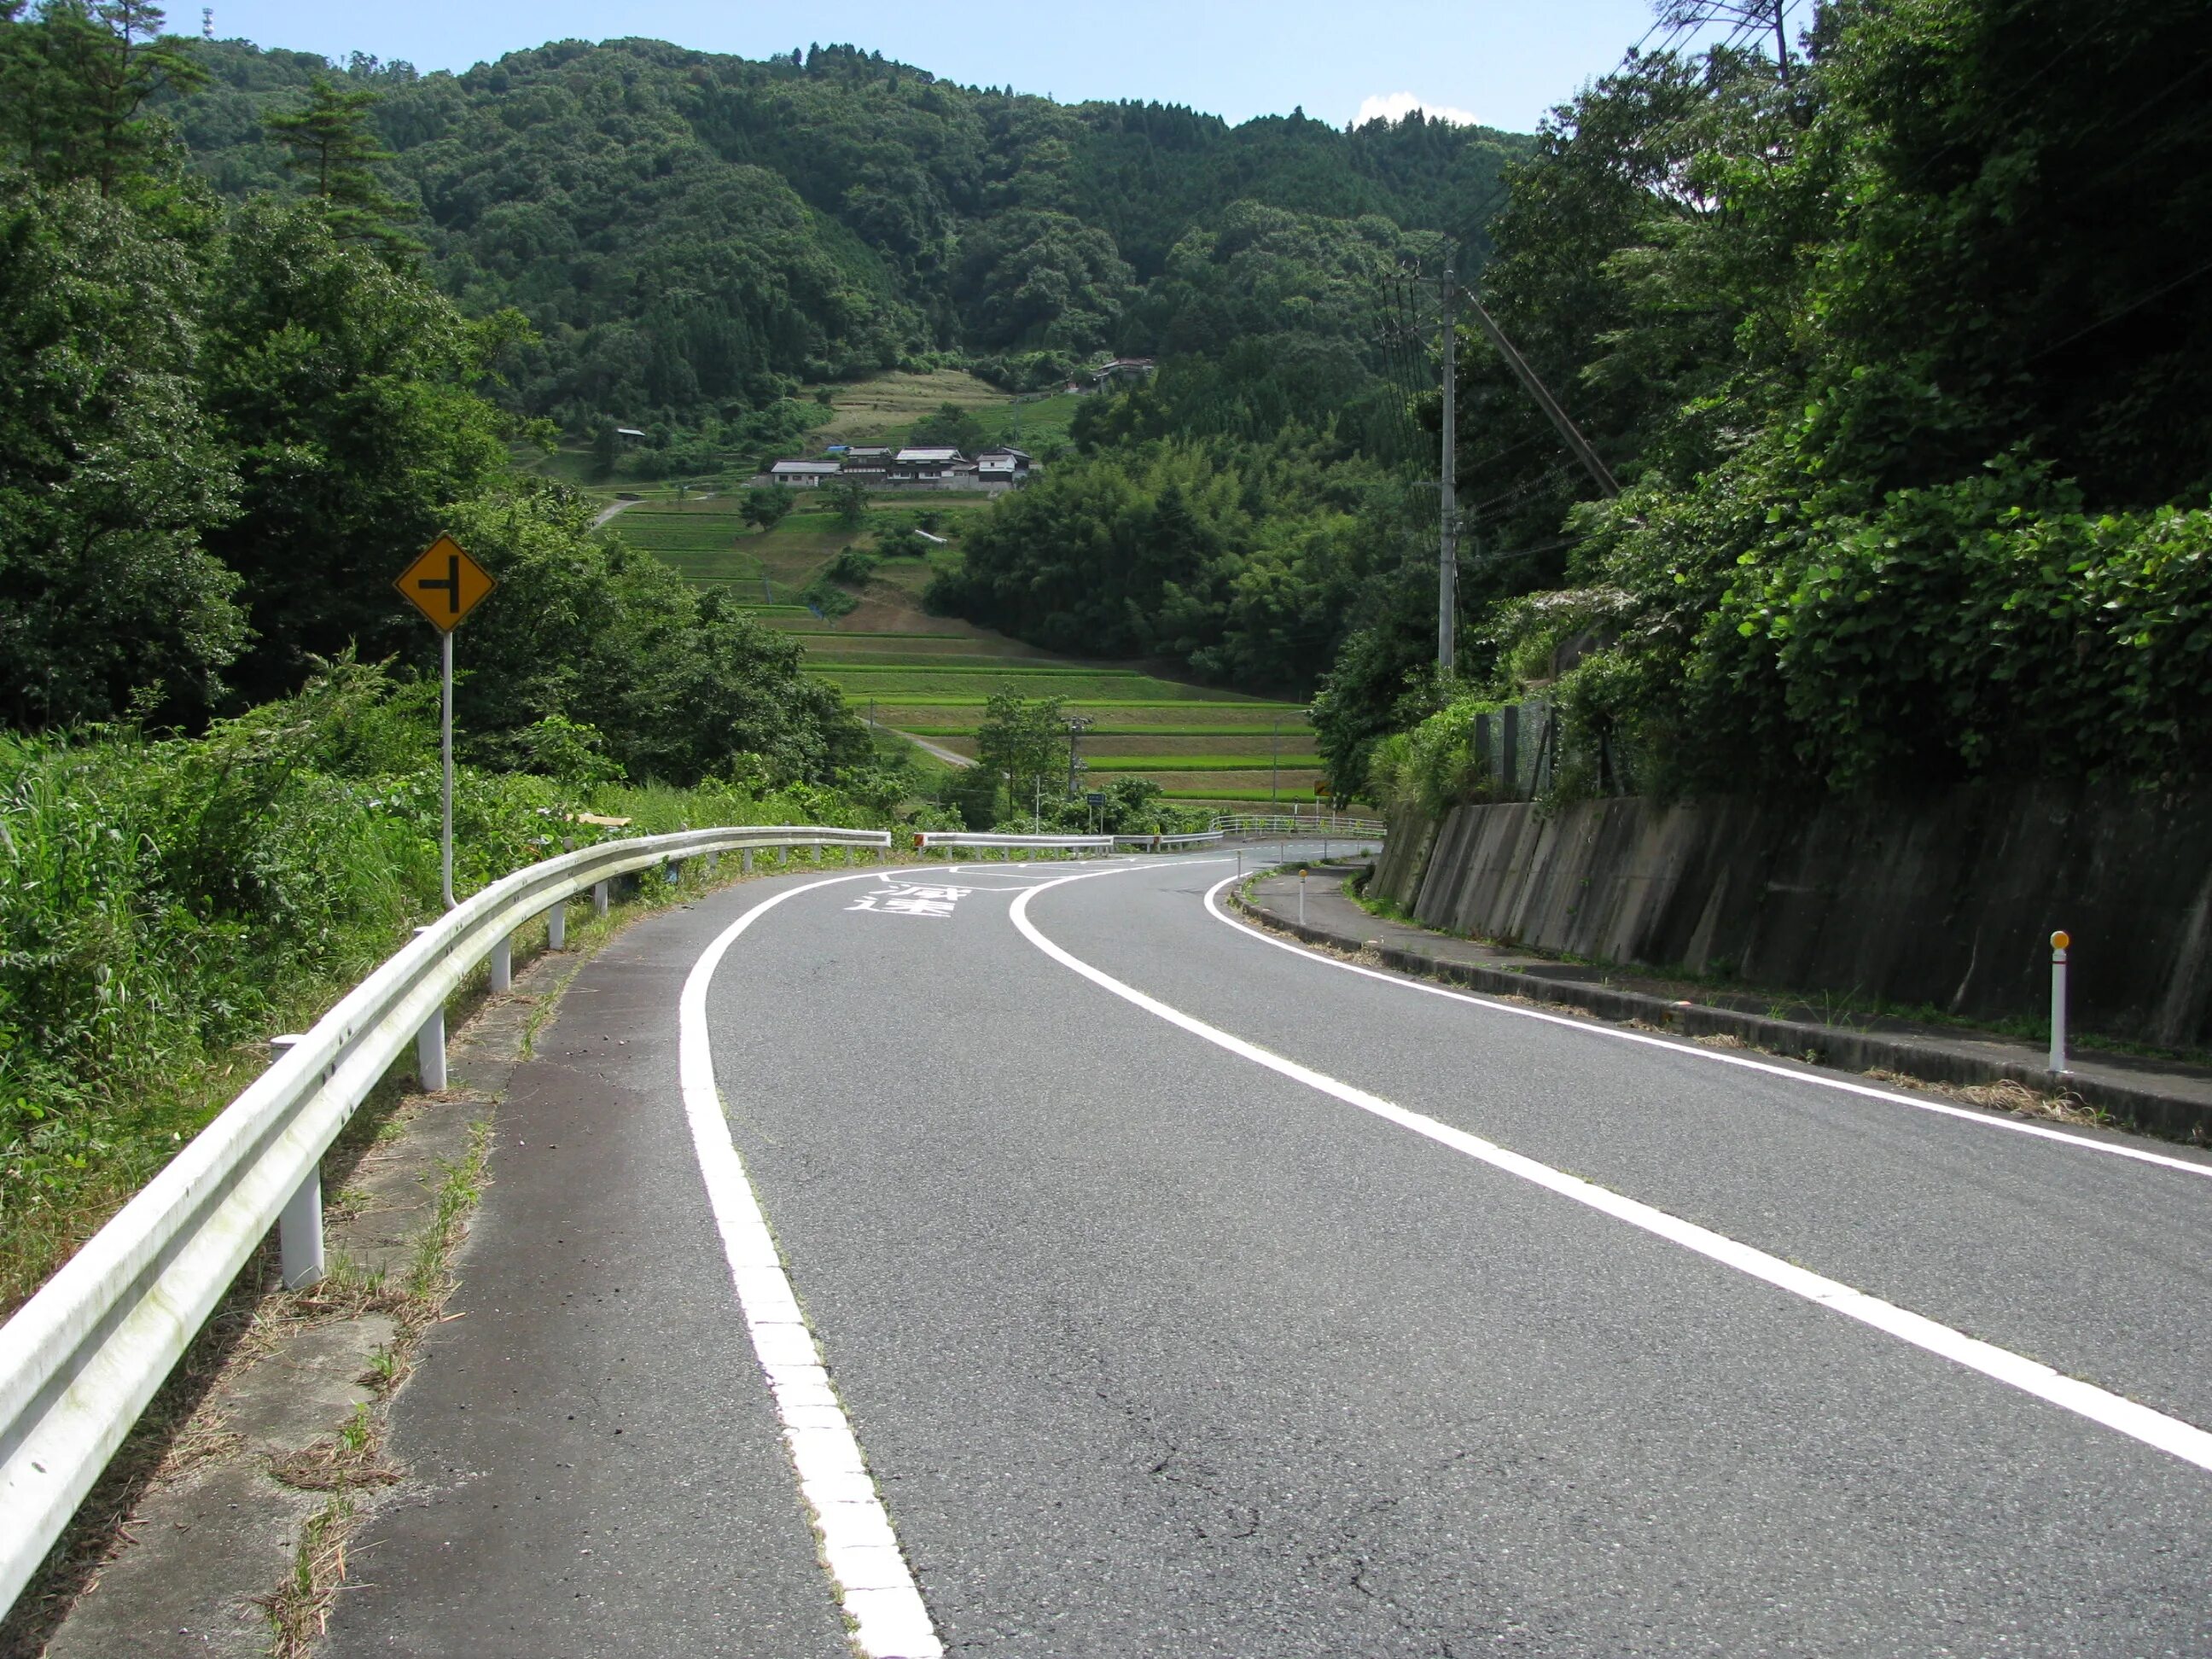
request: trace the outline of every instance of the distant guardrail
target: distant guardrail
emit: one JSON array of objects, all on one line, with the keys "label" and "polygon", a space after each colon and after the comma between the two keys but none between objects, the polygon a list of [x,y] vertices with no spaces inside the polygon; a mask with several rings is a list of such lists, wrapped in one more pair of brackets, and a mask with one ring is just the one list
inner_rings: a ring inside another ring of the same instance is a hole
[{"label": "distant guardrail", "polygon": [[0,1609],[11,1605],[150,1399],[272,1225],[278,1227],[285,1284],[296,1286],[319,1276],[322,1264],[320,1159],[361,1102],[411,1042],[416,1045],[426,1088],[444,1086],[444,1005],[479,964],[489,963],[494,990],[507,989],[514,932],[544,914],[555,947],[562,943],[567,902],[588,892],[604,913],[611,882],[622,875],[730,853],[806,847],[890,851],[890,833],[811,826],[739,826],[613,841],[545,860],[501,878],[422,929],[283,1053],[0,1328]]},{"label": "distant guardrail", "polygon": [[1273,837],[1302,836],[1350,839],[1379,839],[1386,836],[1388,825],[1384,821],[1364,817],[1317,812],[1311,814],[1241,814],[1216,816],[1212,822],[1212,829],[1224,835],[1251,835]]},{"label": "distant guardrail", "polygon": [[1024,835],[963,831],[921,831],[914,833],[914,849],[921,854],[936,848],[969,848],[980,850],[1064,850],[1097,852],[1112,851],[1115,838],[1109,836]]}]

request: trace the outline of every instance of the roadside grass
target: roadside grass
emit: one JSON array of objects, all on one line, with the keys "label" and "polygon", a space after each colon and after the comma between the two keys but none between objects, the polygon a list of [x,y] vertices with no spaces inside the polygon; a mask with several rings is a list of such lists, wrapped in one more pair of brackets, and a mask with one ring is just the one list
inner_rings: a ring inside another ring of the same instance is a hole
[{"label": "roadside grass", "polygon": [[[319,686],[198,738],[153,738],[119,729],[100,736],[0,743],[0,1316],[14,1310],[270,1064],[269,1036],[305,1030],[438,909],[437,793],[434,772],[321,769],[336,744],[368,744],[388,714],[349,682]],[[731,787],[611,786],[576,792],[549,778],[460,769],[455,794],[463,894],[545,854],[552,826],[578,842],[710,824],[805,821],[819,806]],[[631,821],[624,830],[600,830],[568,819],[579,809]]]}]

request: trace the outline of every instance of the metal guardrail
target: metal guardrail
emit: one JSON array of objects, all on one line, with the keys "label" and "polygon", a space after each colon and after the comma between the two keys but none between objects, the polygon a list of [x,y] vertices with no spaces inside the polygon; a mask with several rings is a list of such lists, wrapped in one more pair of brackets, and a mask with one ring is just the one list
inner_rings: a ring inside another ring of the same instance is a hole
[{"label": "metal guardrail", "polygon": [[1218,829],[1196,832],[1085,836],[1066,835],[1023,835],[959,831],[925,831],[914,834],[914,849],[922,854],[933,848],[1019,850],[1070,850],[1085,852],[1122,850],[1166,850],[1218,843],[1224,837]]},{"label": "metal guardrail", "polygon": [[1387,823],[1378,819],[1340,814],[1245,814],[1217,816],[1212,821],[1212,829],[1228,835],[1256,835],[1273,837],[1305,836],[1350,839],[1379,839],[1387,836]]},{"label": "metal guardrail", "polygon": [[270,1227],[278,1224],[288,1285],[308,1282],[321,1271],[319,1160],[358,1105],[411,1042],[417,1044],[428,1087],[443,1086],[444,1005],[479,963],[490,963],[493,989],[506,989],[514,931],[543,913],[559,946],[567,902],[588,891],[604,914],[610,881],[624,874],[726,853],[799,847],[890,849],[890,833],[810,826],[738,826],[615,841],[548,859],[501,878],[422,930],[279,1056],[0,1328],[0,1610],[12,1604],[143,1410]]},{"label": "metal guardrail", "polygon": [[965,848],[979,849],[1111,851],[1115,838],[1109,836],[1076,836],[1000,834],[963,831],[918,831],[914,834],[915,850],[925,853],[932,848]]}]

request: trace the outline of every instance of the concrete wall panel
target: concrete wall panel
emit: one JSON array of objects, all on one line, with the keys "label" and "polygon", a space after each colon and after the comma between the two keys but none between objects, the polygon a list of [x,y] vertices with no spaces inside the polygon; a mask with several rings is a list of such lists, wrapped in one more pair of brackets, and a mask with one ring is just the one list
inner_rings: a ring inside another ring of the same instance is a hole
[{"label": "concrete wall panel", "polygon": [[2063,926],[2074,934],[2075,1017],[2097,1030],[2163,1043],[2212,1042],[2212,798],[2138,795],[2045,786],[1968,787],[1916,802],[1853,799],[1802,804],[1728,798],[1663,805],[1633,798],[1594,800],[1547,812],[1528,802],[1462,806],[1442,822],[1396,824],[1376,887],[1433,926],[1596,959],[1727,975],[1783,988],[1853,993],[1984,1018],[2039,1013],[2046,1000],[2049,932]]}]

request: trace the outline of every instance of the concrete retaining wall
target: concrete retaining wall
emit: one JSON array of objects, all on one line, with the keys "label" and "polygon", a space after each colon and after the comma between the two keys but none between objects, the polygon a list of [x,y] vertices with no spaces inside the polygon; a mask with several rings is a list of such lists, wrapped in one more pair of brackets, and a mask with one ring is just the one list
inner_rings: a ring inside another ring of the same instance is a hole
[{"label": "concrete retaining wall", "polygon": [[2049,933],[2060,927],[2074,933],[2073,1018],[2086,1029],[2165,1044],[2212,1043],[2212,798],[2128,796],[2052,788],[1973,788],[1913,803],[1845,799],[1805,806],[1734,798],[1662,805],[1632,798],[1589,801],[1547,815],[1525,802],[1460,807],[1440,824],[1396,822],[1374,886],[1430,925],[1591,958],[1723,974],[1778,988],[1846,992],[1981,1018],[2040,1015],[2048,1006]]}]

